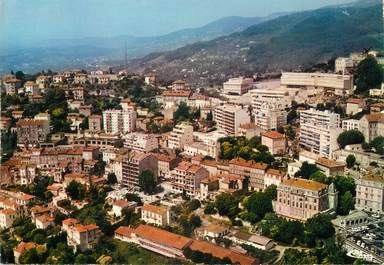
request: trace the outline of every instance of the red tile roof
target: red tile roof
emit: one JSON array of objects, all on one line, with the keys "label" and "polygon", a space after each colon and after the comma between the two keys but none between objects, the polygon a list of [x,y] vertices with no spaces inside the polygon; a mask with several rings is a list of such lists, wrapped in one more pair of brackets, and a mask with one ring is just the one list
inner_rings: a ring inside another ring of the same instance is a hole
[{"label": "red tile roof", "polygon": [[144,204],[142,208],[143,211],[148,211],[156,214],[163,215],[167,212],[167,209],[162,207],[157,206],[149,204]]},{"label": "red tile roof", "polygon": [[231,164],[239,166],[246,167],[263,170],[266,170],[268,166],[266,165],[268,164],[261,163],[257,163],[253,161],[247,161],[241,158],[237,158],[230,160],[229,164]]},{"label": "red tile roof", "polygon": [[192,244],[190,246],[191,249],[195,251],[199,251],[204,253],[211,254],[211,255],[222,259],[227,257],[228,258],[233,262],[231,263],[238,263],[242,265],[246,265],[259,264],[258,260],[249,256],[239,253],[233,251],[205,241],[197,240],[193,240]]},{"label": "red tile roof", "polygon": [[27,250],[34,248],[35,248],[39,245],[33,242],[20,242],[16,248],[15,247],[15,251],[21,254],[22,253]]},{"label": "red tile roof", "polygon": [[117,234],[121,236],[127,237],[131,237],[131,234],[135,232],[135,229],[127,226],[121,226],[115,230],[115,234]]},{"label": "red tile roof", "polygon": [[282,183],[283,185],[295,187],[309,190],[318,191],[322,190],[328,187],[324,184],[316,181],[308,180],[300,178],[292,178],[290,179],[284,180]]},{"label": "red tile roof", "polygon": [[139,237],[145,239],[173,248],[180,250],[182,250],[190,244],[191,240],[191,239],[186,237],[157,228],[154,227],[149,225],[139,225],[135,230],[135,234]]},{"label": "red tile roof", "polygon": [[276,131],[267,131],[263,133],[262,132],[262,136],[273,139],[280,139],[285,137],[284,135]]}]

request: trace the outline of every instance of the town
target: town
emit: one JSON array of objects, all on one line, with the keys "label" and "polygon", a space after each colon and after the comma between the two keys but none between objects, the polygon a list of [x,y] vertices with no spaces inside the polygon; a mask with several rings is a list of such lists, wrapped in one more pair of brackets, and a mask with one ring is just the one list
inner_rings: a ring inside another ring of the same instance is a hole
[{"label": "town", "polygon": [[230,77],[220,86],[197,86],[184,80],[165,81],[154,71],[136,75],[128,69],[70,70],[61,72],[45,71],[30,75],[17,70],[1,78],[1,150],[0,229],[1,263],[195,264],[345,264],[384,263],[384,108],[383,51],[365,50],[355,52],[336,59],[330,69],[310,72],[285,72],[273,77],[256,75]]}]

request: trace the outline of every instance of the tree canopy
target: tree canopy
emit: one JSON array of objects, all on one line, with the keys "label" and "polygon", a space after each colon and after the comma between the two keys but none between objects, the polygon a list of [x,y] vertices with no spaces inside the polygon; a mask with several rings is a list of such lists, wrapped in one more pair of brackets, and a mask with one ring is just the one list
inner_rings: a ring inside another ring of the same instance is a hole
[{"label": "tree canopy", "polygon": [[356,86],[356,92],[361,94],[366,92],[370,89],[375,88],[379,86],[383,80],[383,69],[378,63],[375,57],[369,55],[363,60],[358,64],[355,74]]},{"label": "tree canopy", "polygon": [[154,175],[151,171],[145,170],[147,171],[143,171],[139,176],[139,187],[146,193],[151,194],[155,191],[156,185],[156,180]]},{"label": "tree canopy", "polygon": [[346,145],[363,143],[364,141],[364,136],[360,131],[356,130],[350,130],[342,132],[339,136],[338,135],[337,141],[340,147],[340,148],[344,148]]}]

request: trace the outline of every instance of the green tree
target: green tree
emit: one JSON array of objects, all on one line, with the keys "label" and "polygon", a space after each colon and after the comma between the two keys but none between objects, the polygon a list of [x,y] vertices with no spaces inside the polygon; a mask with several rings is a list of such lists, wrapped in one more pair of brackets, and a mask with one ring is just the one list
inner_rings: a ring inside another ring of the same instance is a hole
[{"label": "green tree", "polygon": [[32,248],[32,249],[27,250],[22,253],[19,258],[19,262],[22,264],[35,264],[44,263],[43,256],[39,253],[38,252],[36,248]]},{"label": "green tree", "polygon": [[319,170],[315,164],[311,164],[306,161],[304,161],[299,171],[295,173],[295,177],[301,177],[307,179],[313,174],[317,171]]},{"label": "green tree", "polygon": [[254,224],[264,218],[265,214],[273,211],[271,195],[263,192],[255,192],[249,197],[244,201],[244,206],[247,210],[246,219]]},{"label": "green tree", "polygon": [[74,200],[83,200],[85,196],[85,192],[86,190],[84,186],[80,183],[73,180],[73,181],[70,182],[66,188],[66,193]]},{"label": "green tree", "polygon": [[107,177],[107,183],[109,184],[113,184],[117,183],[117,178],[115,174],[116,173],[111,172],[113,173],[109,173]]},{"label": "green tree", "polygon": [[204,213],[207,214],[216,214],[217,212],[217,210],[215,208],[215,204],[213,203],[208,203],[204,210]]},{"label": "green tree", "polygon": [[80,129],[85,130],[89,129],[89,118],[87,117],[85,117],[80,125],[79,124]]},{"label": "green tree", "polygon": [[239,210],[238,207],[238,202],[236,198],[231,194],[227,193],[222,193],[217,196],[216,197],[215,203],[215,207],[220,215],[231,217],[229,218],[235,217]]},{"label": "green tree", "polygon": [[285,133],[289,140],[290,139],[291,141],[295,139],[296,135],[296,133],[292,126],[288,126],[285,131]]},{"label": "green tree", "polygon": [[335,231],[335,230],[331,222],[332,217],[326,214],[317,214],[317,215],[309,219],[308,220],[305,226],[305,229],[316,238],[323,239],[329,238],[334,235]]},{"label": "green tree", "polygon": [[346,161],[347,168],[351,168],[355,165],[356,159],[354,155],[351,154],[347,156]]},{"label": "green tree", "polygon": [[337,214],[342,215],[348,215],[350,211],[354,209],[354,199],[350,191],[346,191],[340,198],[337,209]]},{"label": "green tree", "polygon": [[377,153],[381,155],[384,155],[384,138],[383,136],[379,136],[375,138],[371,141],[370,146],[374,148],[376,152]]},{"label": "green tree", "polygon": [[145,170],[147,171],[143,171],[139,176],[139,187],[146,193],[151,194],[155,191],[156,185],[156,180],[154,175],[151,171]]},{"label": "green tree", "polygon": [[198,215],[194,215],[194,214],[190,216],[190,220],[189,220],[193,227],[196,227],[194,228],[201,226],[202,221],[201,220],[199,216]]},{"label": "green tree", "polygon": [[309,179],[315,181],[326,184],[330,184],[331,183],[331,179],[327,177],[324,173],[320,171],[317,171],[311,175]]},{"label": "green tree", "polygon": [[364,136],[360,131],[356,130],[350,130],[342,132],[339,136],[338,135],[337,141],[340,147],[340,148],[344,148],[346,145],[363,143],[364,141]]},{"label": "green tree", "polygon": [[276,200],[277,198],[277,186],[273,184],[269,186],[264,190],[264,192],[268,197],[269,198],[272,200]]},{"label": "green tree", "polygon": [[375,88],[379,86],[383,80],[383,70],[381,66],[376,61],[375,57],[371,56],[368,56],[358,64],[355,74],[356,86],[356,92],[361,94],[366,92],[370,89]]},{"label": "green tree", "polygon": [[347,176],[341,176],[337,175],[339,176],[334,177],[333,182],[337,191],[339,192],[339,196],[341,196],[348,191],[354,196],[356,195],[356,186],[354,178]]},{"label": "green tree", "polygon": [[176,122],[182,121],[186,121],[190,119],[191,115],[190,111],[191,111],[189,106],[183,101],[181,101],[176,111],[174,112],[173,117]]}]

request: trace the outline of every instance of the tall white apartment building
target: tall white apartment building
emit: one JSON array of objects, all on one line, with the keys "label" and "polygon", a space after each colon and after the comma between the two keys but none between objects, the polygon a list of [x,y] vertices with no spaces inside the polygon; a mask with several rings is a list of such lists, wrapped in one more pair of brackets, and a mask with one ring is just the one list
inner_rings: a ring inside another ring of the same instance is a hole
[{"label": "tall white apartment building", "polygon": [[257,98],[259,97],[253,99],[253,112],[255,119],[255,123],[257,127],[263,130],[271,130],[276,129],[287,124],[287,113],[285,110],[287,104],[285,100],[272,98],[268,99],[264,98]]},{"label": "tall white apartment building", "polygon": [[217,128],[222,130],[231,135],[235,135],[238,128],[241,124],[250,123],[250,116],[246,106],[233,105],[227,104],[219,106],[214,110],[214,119],[217,124]]},{"label": "tall white apartment building", "polygon": [[227,81],[228,82],[223,83],[223,92],[224,94],[233,95],[242,95],[248,92],[248,91],[253,85],[253,79],[251,78],[237,77],[239,78],[232,78]]},{"label": "tall white apartment building", "polygon": [[355,208],[358,209],[373,212],[377,212],[382,213],[384,210],[384,177],[376,175],[367,175],[356,180],[356,197]]},{"label": "tall white apartment building", "polygon": [[205,145],[206,149],[208,155],[214,158],[217,158],[219,154],[220,145],[218,141],[221,138],[223,138],[227,136],[226,132],[219,130],[218,130],[206,133],[200,132],[194,132],[193,135],[194,140],[200,142]]},{"label": "tall white apartment building", "polygon": [[353,90],[353,75],[346,75],[323,73],[303,73],[287,72],[283,72],[281,78],[281,86],[289,88],[302,88],[309,89],[324,90],[328,91],[340,96],[347,95],[351,94]]},{"label": "tall white apartment building", "polygon": [[159,147],[158,140],[157,136],[153,134],[148,134],[137,132],[132,132],[134,133],[130,133],[123,136],[124,142],[124,147],[129,149],[134,150],[145,152],[148,152],[158,148]]},{"label": "tall white apartment building", "polygon": [[177,124],[172,131],[168,142],[168,147],[172,149],[183,149],[186,144],[189,144],[193,142],[193,126],[187,123],[180,123],[182,124]]},{"label": "tall white apartment building", "polygon": [[327,111],[320,111],[313,109],[300,111],[300,146],[304,147],[312,152],[331,159],[332,152],[338,149],[337,139],[338,135],[342,132],[342,128],[340,126],[340,115],[338,114]]},{"label": "tall white apartment building", "polygon": [[123,110],[115,109],[111,109],[109,110],[105,110],[103,113],[103,123],[105,132],[110,133],[127,133],[135,131],[136,125],[136,120],[137,116],[136,112],[132,109]]}]

